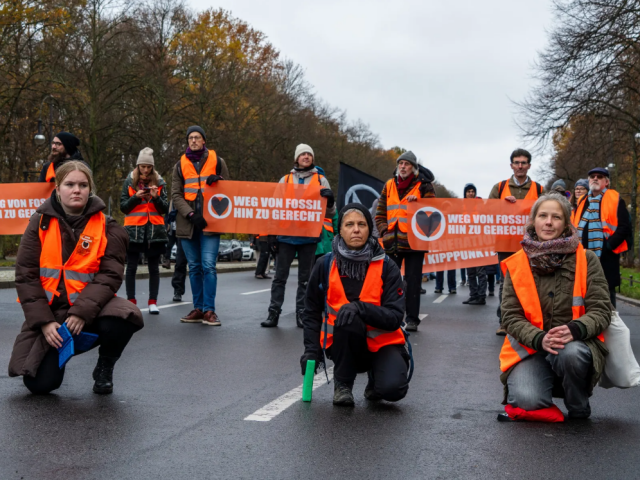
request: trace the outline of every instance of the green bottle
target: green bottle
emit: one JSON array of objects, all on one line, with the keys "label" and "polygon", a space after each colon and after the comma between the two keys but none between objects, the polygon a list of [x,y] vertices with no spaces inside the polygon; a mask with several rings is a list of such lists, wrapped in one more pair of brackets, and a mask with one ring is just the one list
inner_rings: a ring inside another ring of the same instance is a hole
[{"label": "green bottle", "polygon": [[302,394],[302,400],[305,402],[311,402],[312,398],[313,385],[316,360],[308,360],[307,363],[304,378]]}]

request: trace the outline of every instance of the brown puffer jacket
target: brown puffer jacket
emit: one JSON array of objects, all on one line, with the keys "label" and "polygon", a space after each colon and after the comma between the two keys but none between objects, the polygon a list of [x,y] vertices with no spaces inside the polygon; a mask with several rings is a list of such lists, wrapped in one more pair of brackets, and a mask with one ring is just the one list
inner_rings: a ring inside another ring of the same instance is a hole
[{"label": "brown puffer jacket", "polygon": [[[598,258],[593,252],[587,250],[587,292],[584,299],[586,313],[576,320],[584,336],[583,341],[591,350],[593,361],[593,368],[591,380],[591,388],[596,385],[604,369],[606,356],[608,351],[605,345],[596,337],[609,327],[612,311],[607,282]],[[533,275],[537,290],[543,316],[543,331],[547,332],[552,328],[572,323],[573,290],[576,266],[576,253],[566,256],[561,266],[549,275],[540,275],[534,271]],[[522,306],[515,292],[509,271],[504,280],[503,300],[501,306],[501,323],[503,328],[519,342],[530,348],[537,348],[537,338],[541,331],[527,320]],[[507,379],[513,368],[501,374],[501,380],[505,386],[505,402],[507,394]]]},{"label": "brown puffer jacket", "polygon": [[15,341],[9,365],[9,376],[25,375],[34,377],[42,360],[50,347],[41,331],[41,327],[50,322],[64,323],[67,317],[72,314],[82,318],[89,326],[96,318],[106,316],[120,318],[142,328],[143,320],[140,310],[126,299],[114,296],[120,287],[123,279],[128,237],[126,230],[111,218],[107,216],[107,247],[98,272],[93,281],[84,288],[74,305],[69,306],[63,280],[58,287],[59,295],[50,306],[40,280],[40,264],[41,245],[39,237],[40,222],[42,215],[58,218],[63,246],[63,261],[66,262],[72,253],[89,219],[92,215],[105,209],[105,203],[98,197],[91,197],[83,215],[67,217],[56,199],[54,190],[51,198],[41,205],[32,217],[20,243],[16,265],[16,287],[25,317],[25,321]]}]

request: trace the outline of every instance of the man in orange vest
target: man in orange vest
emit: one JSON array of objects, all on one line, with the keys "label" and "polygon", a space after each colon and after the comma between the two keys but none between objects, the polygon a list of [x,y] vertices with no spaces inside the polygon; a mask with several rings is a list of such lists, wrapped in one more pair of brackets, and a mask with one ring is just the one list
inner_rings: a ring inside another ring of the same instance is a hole
[{"label": "man in orange vest", "polygon": [[[493,186],[488,199],[503,199],[514,204],[517,200],[529,199],[536,200],[541,194],[543,190],[542,186],[529,178],[528,172],[531,167],[532,156],[527,150],[521,149],[517,149],[510,155],[511,168],[514,174],[509,180],[504,180]],[[498,252],[498,258],[501,263],[515,252]],[[501,327],[496,331],[496,335],[504,336],[507,332]],[[502,303],[503,286],[503,281],[499,289],[499,299]],[[500,322],[501,315],[500,306],[498,306],[497,315]]]},{"label": "man in orange vest", "polygon": [[599,258],[609,286],[609,291],[612,305],[616,307],[616,296],[615,287],[620,286],[620,254],[626,251],[630,248],[632,230],[629,214],[624,200],[617,191],[609,188],[610,183],[608,170],[604,168],[593,168],[588,175],[590,192],[579,199],[572,220],[574,225],[578,230],[584,248],[592,250]]},{"label": "man in orange vest", "polygon": [[313,269],[307,290],[303,315],[305,353],[301,359],[301,370],[305,373],[308,360],[316,360],[316,367],[325,361],[325,355],[334,362],[334,405],[354,406],[353,383],[358,373],[368,372],[369,380],[364,392],[365,398],[372,401],[380,400],[397,401],[404,398],[408,390],[408,373],[409,356],[405,348],[405,337],[401,327],[404,314],[403,284],[399,267],[386,256],[376,237],[372,236],[373,224],[370,212],[360,202],[345,205],[340,212],[338,222],[339,234],[334,237],[333,251],[318,259]]},{"label": "man in orange vest", "polygon": [[216,152],[206,148],[206,134],[200,126],[190,126],[187,131],[188,148],[174,167],[172,179],[172,202],[178,212],[176,219],[176,237],[181,239],[181,244],[188,262],[190,283],[193,299],[194,309],[180,320],[184,323],[200,323],[212,326],[220,326],[221,323],[215,311],[215,303],[217,287],[217,272],[216,267],[220,241],[220,234],[204,231],[208,223],[203,217],[203,197],[202,190],[206,184],[210,186],[221,180],[229,179],[229,172],[223,159],[217,156]]},{"label": "man in orange vest", "polygon": [[380,195],[375,217],[375,221],[383,242],[385,251],[394,262],[400,267],[403,261],[405,265],[406,295],[406,331],[417,331],[419,323],[420,295],[424,252],[413,251],[410,247],[407,234],[408,230],[407,204],[421,198],[435,197],[435,190],[432,185],[432,177],[422,179],[420,172],[417,157],[410,150],[398,156],[395,177],[387,181]]},{"label": "man in orange vest", "polygon": [[38,182],[55,182],[55,172],[60,166],[68,161],[73,160],[82,161],[85,165],[89,166],[83,159],[78,147],[80,143],[79,139],[70,133],[66,132],[60,132],[53,139],[51,145],[51,151],[48,157],[48,162],[45,163],[40,173]]},{"label": "man in orange vest", "polygon": [[[284,300],[286,284],[292,263],[297,254],[298,262],[298,286],[296,296],[296,325],[302,329],[301,315],[304,308],[304,298],[310,273],[315,261],[315,254],[320,237],[276,236],[270,234],[269,239],[270,248],[276,256],[276,272],[271,288],[271,296],[267,319],[259,324],[265,328],[277,327]],[[335,200],[328,181],[324,175],[320,173],[315,165],[315,155],[310,145],[300,144],[295,148],[294,159],[294,167],[291,172],[280,179],[280,183],[306,185],[316,185],[321,187],[320,195],[327,199],[324,223],[327,228],[335,212]]]}]

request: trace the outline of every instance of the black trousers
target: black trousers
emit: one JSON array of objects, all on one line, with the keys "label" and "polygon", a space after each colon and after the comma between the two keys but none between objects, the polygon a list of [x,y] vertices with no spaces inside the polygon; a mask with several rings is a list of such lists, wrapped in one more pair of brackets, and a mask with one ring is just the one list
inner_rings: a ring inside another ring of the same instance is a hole
[{"label": "black trousers", "polygon": [[258,260],[256,269],[255,274],[256,276],[261,275],[265,275],[267,267],[269,262],[270,252],[269,247],[267,241],[259,241],[258,243],[260,255]]},{"label": "black trousers", "polygon": [[284,301],[286,283],[290,272],[290,268],[296,253],[298,254],[298,285],[296,297],[296,311],[300,311],[304,310],[304,299],[309,278],[315,259],[316,243],[297,245],[285,243],[279,243],[279,248],[277,256],[276,271],[271,290],[271,298],[269,310],[280,314],[282,310],[281,308]]},{"label": "black trousers", "polygon": [[337,381],[352,385],[358,373],[369,372],[369,378],[373,379],[374,391],[387,401],[398,401],[406,396],[408,389],[407,375],[408,371],[408,355],[403,345],[390,345],[382,348],[376,352],[370,352],[367,346],[365,325],[361,320],[355,319],[352,324],[342,327],[334,327],[333,344],[327,351],[327,355],[334,363],[334,376]]},{"label": "black trousers", "polygon": [[406,314],[407,320],[419,324],[420,299],[420,295],[422,272],[422,267],[425,253],[421,252],[408,251],[389,255],[400,268],[404,260],[405,272],[404,278],[405,294]]},{"label": "black trousers", "polygon": [[[147,256],[148,267],[149,271],[149,300],[157,300],[160,280],[159,265],[160,257],[161,253],[157,251],[150,251]],[[127,255],[127,264],[125,280],[127,297],[129,299],[135,299],[135,285],[137,268],[141,252],[128,250]]]},{"label": "black trousers", "polygon": [[177,250],[175,268],[171,283],[175,293],[183,296],[185,292],[185,285],[187,274],[187,267],[188,263],[181,243],[181,239],[176,238]]},{"label": "black trousers", "polygon": [[616,293],[615,286],[613,287],[609,286],[609,290],[611,302],[614,308],[617,307],[616,302]]},{"label": "black trousers", "polygon": [[[140,328],[133,324],[120,318],[99,317],[92,324],[85,327],[84,331],[97,334],[98,338],[91,349],[98,347],[100,357],[120,358],[121,354],[133,335]],[[58,365],[59,358],[58,349],[51,347],[45,356],[38,369],[35,377],[23,376],[23,384],[34,394],[46,394],[61,387],[66,367],[60,369]],[[78,354],[83,352],[75,352]]]}]

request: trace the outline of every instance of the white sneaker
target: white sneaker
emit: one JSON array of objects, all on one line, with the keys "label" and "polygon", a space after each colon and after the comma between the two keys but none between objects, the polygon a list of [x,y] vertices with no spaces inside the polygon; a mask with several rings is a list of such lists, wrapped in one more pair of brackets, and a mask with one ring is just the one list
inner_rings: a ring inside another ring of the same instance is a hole
[{"label": "white sneaker", "polygon": [[150,304],[149,307],[149,313],[152,314],[156,315],[160,313],[158,308],[156,304]]}]

